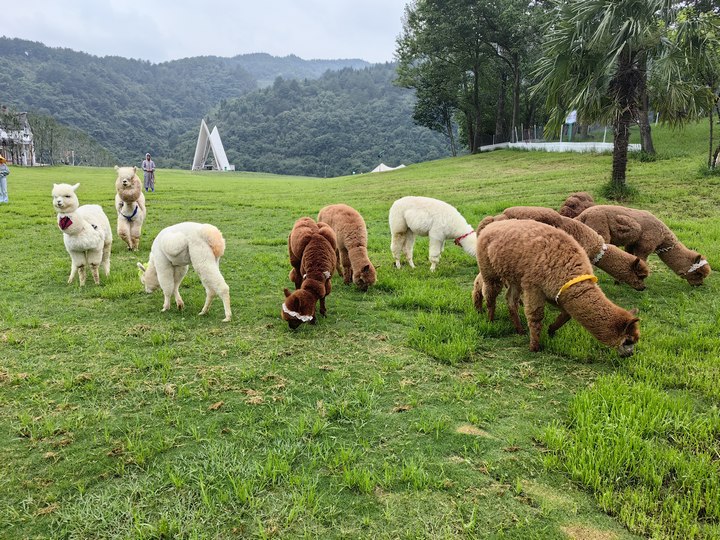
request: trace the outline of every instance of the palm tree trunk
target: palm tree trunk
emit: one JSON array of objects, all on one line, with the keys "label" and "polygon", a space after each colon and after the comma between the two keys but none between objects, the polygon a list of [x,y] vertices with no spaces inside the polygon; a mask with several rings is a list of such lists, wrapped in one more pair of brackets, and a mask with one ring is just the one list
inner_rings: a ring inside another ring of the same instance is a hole
[{"label": "palm tree trunk", "polygon": [[629,127],[632,119],[632,115],[630,111],[626,109],[617,119],[614,126],[614,147],[613,152],[612,175],[611,183],[617,192],[621,192],[625,190],[626,182],[627,156],[629,137]]},{"label": "palm tree trunk", "polygon": [[649,120],[649,99],[647,89],[647,76],[646,57],[643,55],[640,61],[641,78],[640,83],[639,94],[638,121],[640,130],[641,148],[645,153],[653,155],[656,153],[653,143],[651,133],[651,128]]}]

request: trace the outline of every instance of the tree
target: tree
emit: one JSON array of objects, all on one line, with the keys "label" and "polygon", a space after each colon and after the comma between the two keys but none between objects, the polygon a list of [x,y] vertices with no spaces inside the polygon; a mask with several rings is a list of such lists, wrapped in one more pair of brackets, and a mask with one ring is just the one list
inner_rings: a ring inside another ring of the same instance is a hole
[{"label": "tree", "polygon": [[556,4],[554,18],[547,28],[547,36],[538,70],[540,81],[538,88],[547,91],[547,103],[552,115],[548,127],[551,132],[558,130],[567,111],[577,109],[581,122],[605,121],[613,124],[614,134],[613,158],[610,193],[621,198],[626,192],[627,151],[630,125],[643,107],[643,91],[645,87],[647,62],[664,46],[663,33],[674,20],[674,2],[670,0],[565,0]]}]

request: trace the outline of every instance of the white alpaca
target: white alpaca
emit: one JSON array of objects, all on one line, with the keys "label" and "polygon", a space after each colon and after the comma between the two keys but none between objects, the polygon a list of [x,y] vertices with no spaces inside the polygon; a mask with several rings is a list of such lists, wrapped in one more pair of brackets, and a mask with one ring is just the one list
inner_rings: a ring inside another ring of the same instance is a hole
[{"label": "white alpaca", "polygon": [[86,279],[86,266],[89,265],[95,283],[99,285],[99,266],[102,265],[105,275],[109,275],[110,267],[110,257],[112,242],[112,234],[109,221],[100,205],[87,205],[79,206],[79,202],[75,192],[80,184],[73,185],[65,184],[54,184],[52,192],[53,206],[57,214],[58,227],[63,231],[64,244],[72,260],[72,265],[68,283],[72,283],[77,272],[80,286],[84,286]]},{"label": "white alpaca", "polygon": [[117,231],[119,236],[128,246],[129,250],[138,251],[139,243],[142,225],[146,216],[145,200],[140,180],[136,174],[136,167],[121,167],[115,166],[117,177],[115,185],[116,189],[115,204],[117,212]]},{"label": "white alpaca", "polygon": [[454,239],[456,245],[461,246],[465,252],[474,257],[476,252],[476,234],[472,226],[470,226],[457,209],[447,203],[433,198],[414,196],[406,196],[394,202],[389,213],[389,220],[392,237],[391,244],[391,249],[397,269],[401,266],[400,259],[403,252],[409,264],[414,269],[413,256],[413,249],[416,236],[429,236],[429,259],[431,263],[430,271],[435,271],[446,239]]},{"label": "white alpaca", "polygon": [[225,241],[220,231],[214,225],[189,222],[184,222],[167,227],[160,232],[152,244],[150,256],[147,266],[137,263],[141,271],[140,279],[148,294],[160,287],[164,294],[163,312],[169,309],[171,294],[174,296],[178,309],[184,309],[184,303],[179,293],[179,287],[188,270],[188,265],[192,264],[206,291],[206,301],[199,315],[206,314],[214,297],[219,296],[223,301],[225,316],[223,322],[231,321],[231,313],[229,288],[219,270],[219,261],[225,250]]}]

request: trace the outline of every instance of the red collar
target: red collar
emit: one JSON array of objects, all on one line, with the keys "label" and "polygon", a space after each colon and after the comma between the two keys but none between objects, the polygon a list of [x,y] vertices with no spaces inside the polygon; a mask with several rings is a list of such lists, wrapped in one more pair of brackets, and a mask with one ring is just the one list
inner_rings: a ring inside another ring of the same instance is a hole
[{"label": "red collar", "polygon": [[474,232],[476,231],[472,230],[465,234],[458,237],[454,240],[455,245],[460,245],[461,240],[468,236]]}]

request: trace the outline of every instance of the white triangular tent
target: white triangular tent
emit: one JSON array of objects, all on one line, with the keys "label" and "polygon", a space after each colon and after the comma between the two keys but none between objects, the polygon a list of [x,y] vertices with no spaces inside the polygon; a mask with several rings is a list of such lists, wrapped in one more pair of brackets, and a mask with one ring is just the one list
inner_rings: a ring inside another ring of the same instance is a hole
[{"label": "white triangular tent", "polygon": [[192,170],[204,170],[211,150],[212,150],[214,158],[214,164],[212,168],[215,170],[228,171],[235,171],[235,166],[229,164],[219,133],[215,125],[211,133],[209,130],[203,118],[201,125],[192,166]]},{"label": "white triangular tent", "polygon": [[389,171],[399,169],[405,167],[405,166],[406,165],[402,164],[397,167],[390,167],[384,164],[385,163],[380,163],[376,168],[371,171],[372,173]]}]

